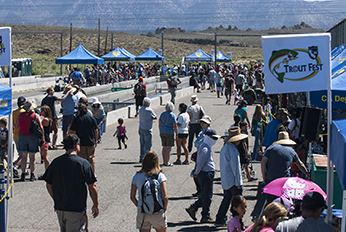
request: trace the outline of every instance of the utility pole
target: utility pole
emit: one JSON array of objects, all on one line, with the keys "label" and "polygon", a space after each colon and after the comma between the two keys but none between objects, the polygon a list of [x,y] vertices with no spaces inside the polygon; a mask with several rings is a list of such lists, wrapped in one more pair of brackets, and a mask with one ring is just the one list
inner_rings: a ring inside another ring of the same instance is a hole
[{"label": "utility pole", "polygon": [[70,53],[72,50],[72,23],[70,23]]},{"label": "utility pole", "polygon": [[105,43],[105,47],[104,54],[106,54],[107,49],[107,45],[108,31],[108,27],[107,25],[106,36]]},{"label": "utility pole", "polygon": [[217,59],[216,55],[217,51],[217,33],[215,33],[215,49],[214,54],[215,62],[214,60],[215,63],[214,64],[216,69],[217,63]]},{"label": "utility pole", "polygon": [[[164,34],[164,33],[162,30],[161,34],[161,38],[162,48],[161,47],[162,51],[162,58],[164,55],[164,41],[163,43],[164,39],[163,41],[164,36],[163,38]],[[163,68],[163,61],[162,59],[161,64],[162,70]]]},{"label": "utility pole", "polygon": [[111,38],[111,51],[113,51],[113,33],[112,31]]},{"label": "utility pole", "polygon": [[100,56],[100,19],[98,19],[98,56]]}]

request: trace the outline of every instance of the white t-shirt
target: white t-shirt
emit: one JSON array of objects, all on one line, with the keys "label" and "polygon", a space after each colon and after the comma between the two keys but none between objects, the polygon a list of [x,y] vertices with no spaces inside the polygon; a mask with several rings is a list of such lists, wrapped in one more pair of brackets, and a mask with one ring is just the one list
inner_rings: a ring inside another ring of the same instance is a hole
[{"label": "white t-shirt", "polygon": [[190,124],[198,124],[198,120],[202,117],[200,117],[201,115],[200,111],[201,109],[204,113],[204,111],[202,107],[202,106],[196,104],[194,105],[190,105],[187,110],[188,114],[189,112],[191,116],[190,120]]},{"label": "white t-shirt", "polygon": [[178,118],[177,123],[181,124],[181,126],[178,126],[178,134],[188,134],[188,125],[190,121],[190,119],[188,113],[184,112],[186,113],[183,113],[179,114]]},{"label": "white t-shirt", "polygon": [[[299,138],[299,134],[301,123],[301,122],[298,118],[294,120],[293,120],[289,123],[288,128],[291,132],[292,131],[290,134],[291,139],[294,139]],[[296,127],[296,123],[297,121],[297,125]]]}]

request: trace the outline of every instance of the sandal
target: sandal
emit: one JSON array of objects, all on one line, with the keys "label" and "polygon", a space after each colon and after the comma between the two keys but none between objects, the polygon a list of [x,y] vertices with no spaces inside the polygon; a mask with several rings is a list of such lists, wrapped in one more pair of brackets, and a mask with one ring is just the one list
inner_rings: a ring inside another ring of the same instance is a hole
[{"label": "sandal", "polygon": [[163,166],[172,167],[174,165],[170,163],[167,164],[163,164]]},{"label": "sandal", "polygon": [[177,161],[173,162],[174,165],[181,165],[181,160],[175,160]]},{"label": "sandal", "polygon": [[249,180],[248,178],[248,182],[254,181],[255,180],[259,180],[257,179],[259,178],[255,177],[252,176]]}]

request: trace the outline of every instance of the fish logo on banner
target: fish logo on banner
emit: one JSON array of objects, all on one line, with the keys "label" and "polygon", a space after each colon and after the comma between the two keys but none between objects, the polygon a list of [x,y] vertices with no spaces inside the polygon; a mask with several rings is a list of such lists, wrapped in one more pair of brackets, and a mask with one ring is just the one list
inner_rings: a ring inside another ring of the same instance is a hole
[{"label": "fish logo on banner", "polygon": [[[279,82],[283,83],[285,79],[292,81],[302,81],[307,80],[313,77],[319,73],[323,69],[323,65],[318,55],[318,46],[311,46],[306,49],[302,48],[292,49],[282,49],[277,51],[273,51],[268,63],[269,63],[269,70],[273,75]],[[293,76],[298,73],[303,74],[303,77],[295,78]],[[310,62],[306,62],[308,56]],[[300,62],[301,59],[304,62]]]},{"label": "fish logo on banner", "polygon": [[197,52],[194,54],[198,57],[201,57],[203,54],[201,52]]},{"label": "fish logo on banner", "polygon": [[112,53],[114,54],[113,55],[117,57],[118,56],[120,55],[120,51],[116,51]]}]

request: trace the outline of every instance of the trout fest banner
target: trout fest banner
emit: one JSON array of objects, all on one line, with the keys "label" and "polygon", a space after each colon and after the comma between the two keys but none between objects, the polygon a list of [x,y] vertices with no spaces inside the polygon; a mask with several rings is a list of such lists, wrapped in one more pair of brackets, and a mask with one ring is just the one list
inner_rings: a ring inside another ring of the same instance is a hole
[{"label": "trout fest banner", "polygon": [[324,90],[330,89],[331,81],[331,72],[330,65],[331,59],[330,44],[331,38],[329,33],[317,33],[315,34],[283,35],[275,36],[262,36],[262,44],[264,64],[265,84],[265,89],[267,94],[274,94],[313,91]]},{"label": "trout fest banner", "polygon": [[11,64],[11,59],[10,52],[11,46],[10,48],[11,42],[11,28],[9,27],[1,27],[0,30],[0,66],[10,66]]}]

